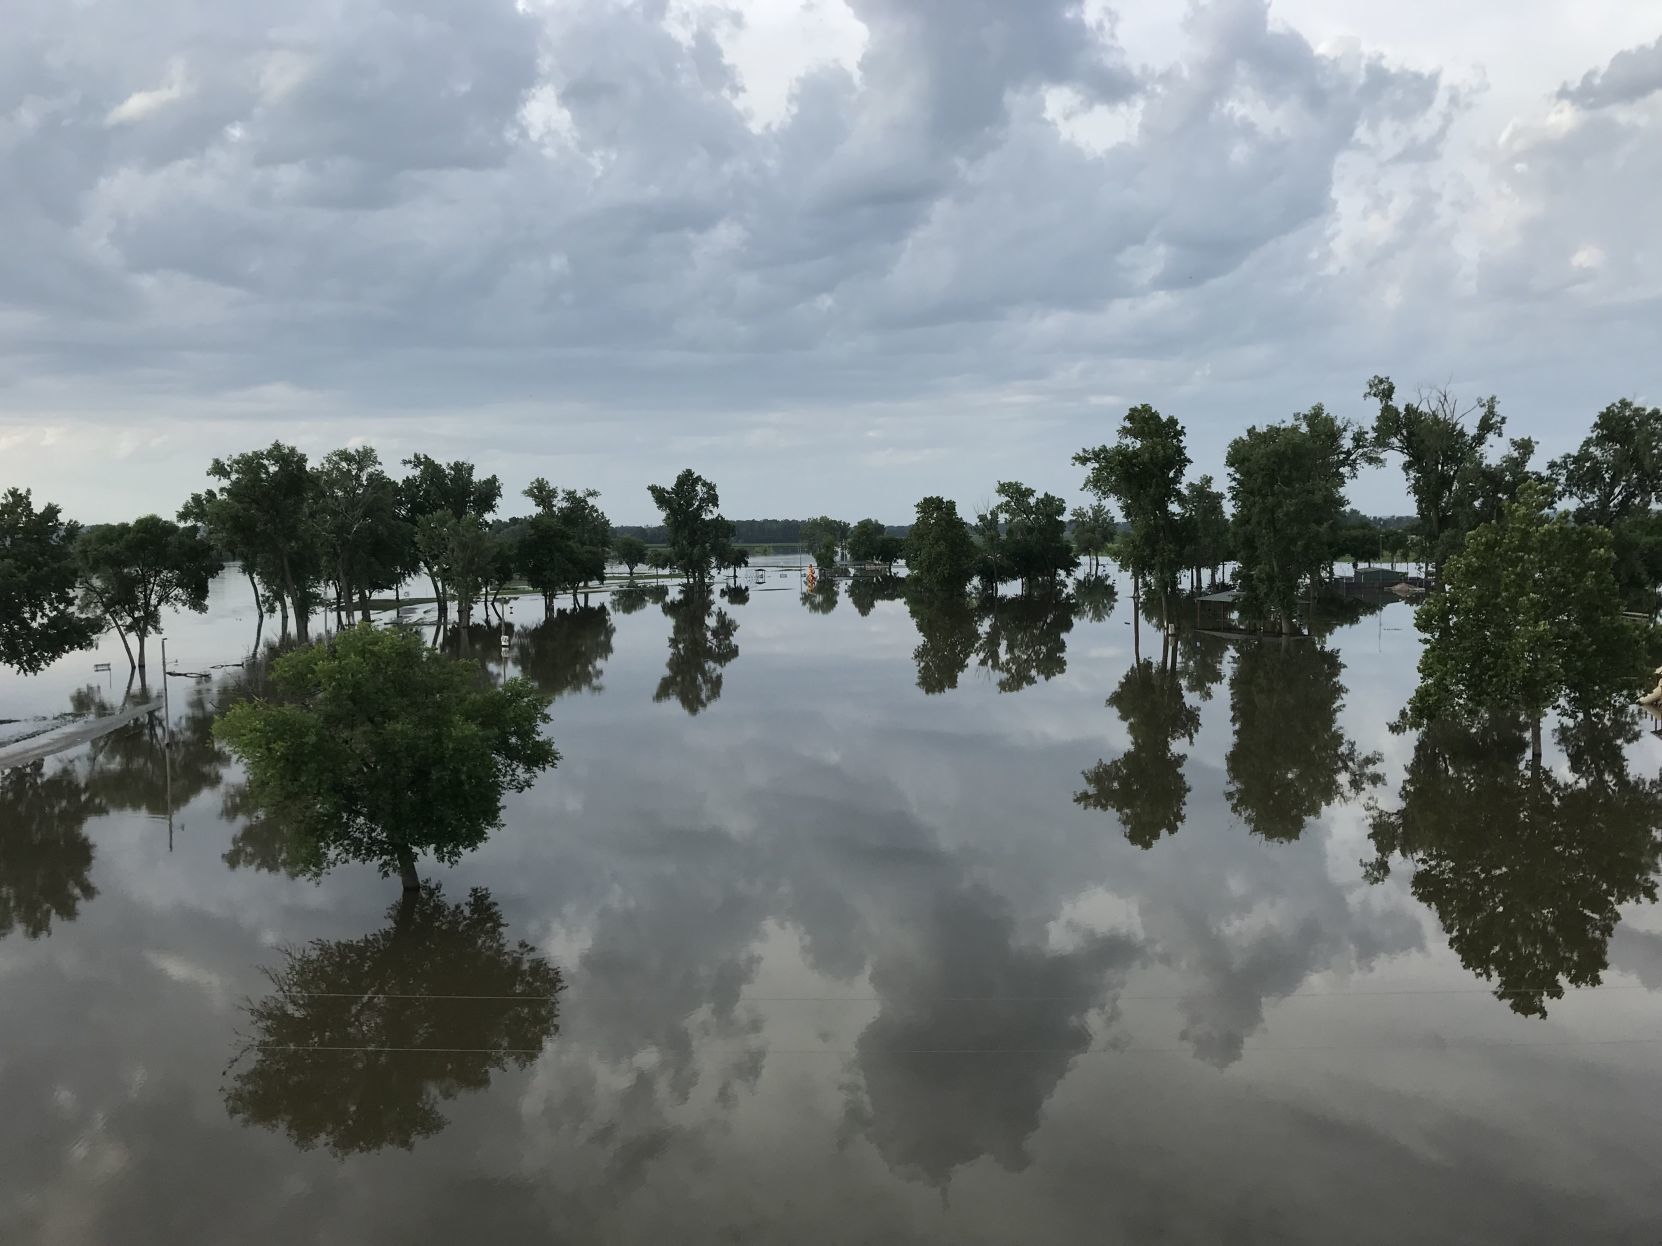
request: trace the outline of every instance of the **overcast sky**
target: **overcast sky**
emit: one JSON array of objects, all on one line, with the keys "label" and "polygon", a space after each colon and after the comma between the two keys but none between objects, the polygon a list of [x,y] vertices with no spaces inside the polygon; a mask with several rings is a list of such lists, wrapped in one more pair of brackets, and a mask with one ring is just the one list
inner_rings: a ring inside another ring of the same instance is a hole
[{"label": "overcast sky", "polygon": [[[415,450],[475,460],[517,493],[532,475],[599,488],[615,522],[653,519],[643,486],[690,464],[717,481],[729,516],[873,515],[898,523],[925,492],[976,505],[1007,477],[1078,498],[1073,450],[1110,439],[1126,405],[1147,401],[1186,422],[1195,469],[1218,474],[1229,437],[1317,402],[1359,419],[1370,374],[1499,396],[1509,429],[1557,454],[1615,397],[1662,398],[1662,0],[1234,0],[1065,3],[1061,0],[526,0],[7,0],[0,72],[0,485],[24,484],[88,521],[174,510],[212,456],[285,438],[313,453],[367,439],[391,462]],[[1368,511],[1407,509],[1396,466],[1358,481],[1352,498]]]}]

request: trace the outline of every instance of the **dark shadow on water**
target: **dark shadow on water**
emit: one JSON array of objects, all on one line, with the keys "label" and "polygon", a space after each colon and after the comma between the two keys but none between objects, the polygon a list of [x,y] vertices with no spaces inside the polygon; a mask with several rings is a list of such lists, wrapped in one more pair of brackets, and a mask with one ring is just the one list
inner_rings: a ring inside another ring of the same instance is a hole
[{"label": "dark shadow on water", "polygon": [[672,620],[666,673],[660,680],[653,698],[655,702],[674,700],[690,715],[698,714],[718,700],[722,693],[724,668],[740,655],[736,639],[738,624],[726,610],[715,606],[712,593],[688,591],[662,603],[662,612]]}]

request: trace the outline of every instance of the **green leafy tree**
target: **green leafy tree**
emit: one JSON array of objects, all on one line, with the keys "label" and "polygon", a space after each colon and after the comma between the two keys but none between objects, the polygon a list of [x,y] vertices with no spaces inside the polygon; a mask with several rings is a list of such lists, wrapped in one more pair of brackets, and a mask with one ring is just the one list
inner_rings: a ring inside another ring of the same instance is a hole
[{"label": "green leafy tree", "polygon": [[36,511],[29,492],[9,488],[0,499],[0,663],[33,675],[66,654],[90,646],[98,635],[99,625],[76,611],[78,577],[75,549],[80,529],[75,523],[62,521],[57,505],[46,504]]},{"label": "green leafy tree", "polygon": [[[1398,809],[1373,811],[1370,834],[1378,856],[1366,869],[1371,881],[1383,881],[1395,856],[1413,863],[1412,893],[1436,914],[1454,951],[1468,969],[1495,985],[1495,994],[1519,1014],[1546,1016],[1548,1001],[1563,998],[1565,985],[1585,987],[1599,984],[1622,904],[1657,900],[1656,879],[1662,842],[1662,781],[1629,776],[1622,743],[1635,734],[1624,714],[1600,721],[1584,719],[1561,736],[1570,770],[1567,778],[1526,758],[1524,737],[1511,720],[1438,721],[1421,733],[1402,783]],[[1590,726],[1598,741],[1568,738]]]},{"label": "green leafy tree", "polygon": [[983,540],[990,557],[988,575],[996,580],[1019,579],[1023,593],[1054,591],[1059,578],[1075,569],[1078,560],[1067,537],[1065,501],[1050,493],[1041,494],[1019,482],[1000,482],[996,489],[997,503],[983,518]]},{"label": "green leafy tree", "polygon": [[677,598],[664,600],[661,609],[672,622],[666,671],[654,693],[654,702],[675,701],[690,715],[696,715],[716,701],[722,693],[725,667],[740,655],[735,637],[739,625],[724,609],[715,608],[710,592],[684,591]]},{"label": "green leafy tree", "polygon": [[719,495],[715,484],[689,468],[682,471],[670,486],[648,485],[648,493],[661,513],[667,533],[668,545],[666,566],[676,569],[694,586],[709,584],[712,569],[733,541],[734,525],[719,514]]},{"label": "green leafy tree", "polygon": [[96,897],[97,891],[90,879],[95,850],[82,829],[89,818],[105,811],[72,766],[62,765],[49,771],[44,760],[0,771],[0,925],[0,939],[17,929],[32,940],[48,935],[53,923],[74,921],[82,904]]},{"label": "green leafy tree", "polygon": [[1229,558],[1231,531],[1230,521],[1224,506],[1224,494],[1215,487],[1211,475],[1202,475],[1199,479],[1186,485],[1181,495],[1180,514],[1185,545],[1185,558],[1190,574],[1190,588],[1199,592],[1201,571],[1206,570],[1215,583],[1217,568]]},{"label": "green leafy tree", "polygon": [[886,534],[878,539],[874,552],[874,559],[884,564],[890,574],[893,573],[894,564],[905,557],[906,549],[905,537]]},{"label": "green leafy tree", "polygon": [[1112,760],[1102,760],[1083,772],[1085,787],[1074,795],[1075,803],[1085,808],[1113,813],[1120,821],[1127,839],[1140,848],[1149,849],[1163,836],[1175,834],[1183,822],[1190,786],[1183,770],[1184,757],[1172,747],[1179,738],[1192,744],[1200,726],[1200,713],[1186,702],[1177,674],[1161,663],[1145,660],[1134,663],[1107,702],[1126,724],[1130,739],[1129,749]]},{"label": "green leafy tree", "polygon": [[407,1150],[446,1127],[440,1103],[487,1087],[494,1072],[528,1067],[557,1031],[558,996],[563,987],[560,971],[523,940],[510,942],[500,909],[483,889],[473,889],[462,904],[448,904],[437,887],[428,883],[389,910],[389,928],[357,939],[314,942],[286,952],[280,966],[268,972],[272,993],[248,1006],[248,1041],[225,1093],[226,1110],[236,1119],[283,1132],[300,1151],[322,1145],[338,1159],[395,1146]]},{"label": "green leafy tree", "polygon": [[554,597],[569,591],[575,606],[578,591],[591,582],[603,581],[612,531],[610,522],[594,500],[600,495],[594,490],[558,490],[541,478],[536,478],[524,493],[537,507],[537,512],[529,521],[519,547],[519,560],[528,584],[544,596],[545,609],[552,610]]},{"label": "green leafy tree", "polygon": [[842,554],[851,536],[852,530],[850,523],[822,515],[803,522],[800,528],[800,541],[805,548],[814,549],[829,548],[830,556],[827,564],[835,563]]},{"label": "green leafy tree", "polygon": [[1344,485],[1372,455],[1364,429],[1332,419],[1319,403],[1287,424],[1252,428],[1229,444],[1227,458],[1244,615],[1278,623],[1284,636],[1295,631],[1297,602],[1303,588],[1317,581],[1329,559],[1334,537],[1345,511]]},{"label": "green leafy tree", "polygon": [[258,698],[233,706],[217,721],[217,734],[246,764],[256,805],[282,816],[306,842],[315,872],[345,861],[374,862],[385,876],[398,872],[407,891],[417,889],[416,858],[426,852],[448,865],[479,845],[500,823],[503,792],[524,790],[560,757],[552,742],[541,735],[547,701],[529,680],[514,678],[493,689],[484,682],[477,667],[433,653],[412,633],[360,625],[337,634],[328,644],[298,649],[276,661],[270,675],[278,699]]},{"label": "green leafy tree", "polygon": [[[455,600],[457,620],[465,627],[471,620],[473,608],[496,571],[498,543],[482,518],[470,514],[457,519],[444,512],[433,512],[417,524],[416,547],[423,563],[436,583],[442,584],[449,598]],[[448,616],[441,610],[441,619]]]},{"label": "green leafy tree", "polygon": [[977,552],[974,540],[952,501],[932,495],[917,502],[915,520],[908,535],[906,553],[908,591],[941,597],[962,596],[974,574]]},{"label": "green leafy tree", "polygon": [[637,567],[647,563],[648,549],[644,541],[636,536],[626,534],[616,538],[613,543],[613,553],[618,562],[625,567],[630,578],[633,579]]},{"label": "green leafy tree", "polygon": [[1646,408],[1625,399],[1606,407],[1596,418],[1592,430],[1575,451],[1552,462],[1549,469],[1553,481],[1573,505],[1576,521],[1608,529],[1612,533],[1615,572],[1625,605],[1654,614],[1662,603],[1657,589],[1662,583],[1662,519],[1656,511],[1662,496],[1662,408]]},{"label": "green leafy tree", "polygon": [[[151,514],[129,523],[92,527],[82,533],[77,546],[82,607],[103,617],[119,637],[133,667],[142,672],[146,665],[146,643],[149,635],[162,633],[164,611],[180,609],[205,613],[209,586],[222,567],[210,543],[198,533]],[[136,656],[130,641],[137,642]]]},{"label": "green leafy tree", "polygon": [[1637,690],[1646,661],[1642,635],[1623,616],[1610,535],[1602,529],[1545,513],[1540,492],[1531,484],[1498,522],[1477,527],[1447,564],[1444,591],[1431,596],[1416,612],[1416,625],[1425,638],[1419,665],[1420,682],[1407,708],[1405,722],[1418,727],[1440,719],[1467,719],[1494,713],[1513,714],[1530,723],[1534,756],[1541,756],[1541,719],[1554,708],[1579,709]]},{"label": "green leafy tree", "polygon": [[750,558],[750,551],[743,547],[734,546],[729,544],[720,556],[718,566],[729,572],[733,583],[737,585],[738,573],[749,566]]},{"label": "green leafy tree", "polygon": [[[502,482],[494,475],[479,479],[474,465],[464,461],[442,463],[418,452],[402,462],[412,472],[399,483],[400,516],[417,532],[416,558],[429,577],[441,619],[447,618],[451,587],[444,573],[450,568],[439,560],[455,547],[434,535],[443,528],[455,532],[462,521],[472,516],[482,529],[489,516],[494,514],[502,498]],[[435,516],[453,522],[449,524],[434,523]]]},{"label": "green leafy tree", "polygon": [[1145,584],[1161,597],[1163,628],[1170,620],[1169,602],[1185,560],[1183,523],[1180,508],[1182,479],[1189,462],[1181,424],[1173,417],[1164,417],[1149,404],[1131,407],[1121,424],[1116,443],[1079,451],[1072,461],[1088,469],[1084,488],[1099,499],[1117,501],[1129,528],[1117,543],[1117,555],[1133,579],[1134,596],[1139,604]]},{"label": "green leafy tree", "polygon": [[1458,549],[1466,533],[1477,522],[1477,504],[1483,486],[1486,445],[1503,433],[1504,423],[1494,396],[1466,405],[1446,389],[1422,393],[1417,400],[1398,404],[1394,383],[1388,377],[1374,376],[1369,383],[1365,395],[1379,404],[1372,437],[1376,451],[1399,454],[1420,523],[1427,556],[1440,582],[1446,560]]},{"label": "green leafy tree", "polygon": [[1380,781],[1378,754],[1361,754],[1339,727],[1338,714],[1343,702],[1342,663],[1338,655],[1313,643],[1291,644],[1284,641],[1250,644],[1239,650],[1229,684],[1234,740],[1225,760],[1229,806],[1253,833],[1271,841],[1290,842],[1300,837],[1310,820],[1345,796],[1355,798]]},{"label": "green leafy tree", "polygon": [[415,561],[415,531],[401,514],[399,487],[381,468],[379,456],[371,447],[340,449],[325,456],[315,468],[314,521],[324,565],[337,586],[337,618],[341,618],[356,599],[362,618],[368,620],[370,592],[395,587]]},{"label": "green leafy tree", "polygon": [[839,545],[835,536],[827,534],[819,538],[814,547],[812,555],[823,580],[829,581],[837,566]]},{"label": "green leafy tree", "polygon": [[1097,575],[1101,558],[1107,552],[1116,534],[1116,525],[1112,510],[1100,500],[1089,505],[1075,507],[1070,515],[1071,539],[1076,552],[1090,559],[1089,575]]},{"label": "green leafy tree", "polygon": [[882,542],[886,536],[884,525],[875,519],[866,518],[857,522],[850,531],[847,542],[850,561],[858,563],[868,563],[880,560],[879,555]]},{"label": "green leafy tree", "polygon": [[[265,449],[213,460],[207,474],[221,484],[193,496],[181,512],[181,519],[201,525],[218,549],[241,563],[254,588],[261,612],[274,596],[287,628],[288,613],[293,610],[296,634],[302,641],[309,639],[309,620],[318,600],[323,568],[322,546],[316,526],[314,504],[317,482],[305,454],[294,447],[275,441]],[[269,591],[262,595],[258,585],[265,584]]]}]

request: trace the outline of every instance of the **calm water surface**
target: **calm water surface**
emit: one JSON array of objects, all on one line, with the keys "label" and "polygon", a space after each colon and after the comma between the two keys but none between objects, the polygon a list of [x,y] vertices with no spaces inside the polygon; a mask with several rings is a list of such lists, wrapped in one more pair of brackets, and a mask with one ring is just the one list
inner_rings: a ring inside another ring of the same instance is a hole
[{"label": "calm water surface", "polygon": [[[507,805],[504,830],[408,903],[370,868],[338,870],[319,884],[287,876],[281,833],[249,812],[237,765],[211,745],[210,717],[254,639],[244,584],[222,579],[211,610],[169,630],[175,665],[213,678],[169,680],[178,749],[167,765],[150,722],[0,778],[0,1243],[1215,1243],[1646,1243],[1662,1241],[1662,929],[1654,894],[1662,744],[1642,731],[1557,742],[1536,778],[1514,742],[1393,736],[1387,729],[1411,690],[1417,645],[1408,609],[1396,604],[1295,645],[1186,640],[1170,674],[1146,625],[1135,665],[1129,598],[1066,611],[1021,606],[920,616],[866,586],[803,598],[792,573],[708,606],[637,599],[556,614],[522,601],[505,663],[491,631],[468,638],[496,673],[525,673],[549,691],[561,766]],[[121,700],[126,673],[94,674],[109,643],[32,680],[0,682],[0,718]]]}]

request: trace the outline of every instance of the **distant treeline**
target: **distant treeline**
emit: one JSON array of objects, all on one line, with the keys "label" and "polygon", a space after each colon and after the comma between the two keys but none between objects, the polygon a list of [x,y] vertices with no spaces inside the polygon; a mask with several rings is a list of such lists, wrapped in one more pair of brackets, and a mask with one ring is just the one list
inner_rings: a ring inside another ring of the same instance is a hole
[{"label": "distant treeline", "polygon": [[[802,530],[813,521],[802,519],[739,519],[731,521],[735,530],[734,541],[748,545],[804,544],[812,537],[805,537]],[[670,538],[668,528],[661,524],[652,526],[640,525],[614,525],[613,532],[616,536],[632,536],[651,546],[668,545]],[[884,534],[903,538],[908,534],[910,525],[885,525]]]}]

